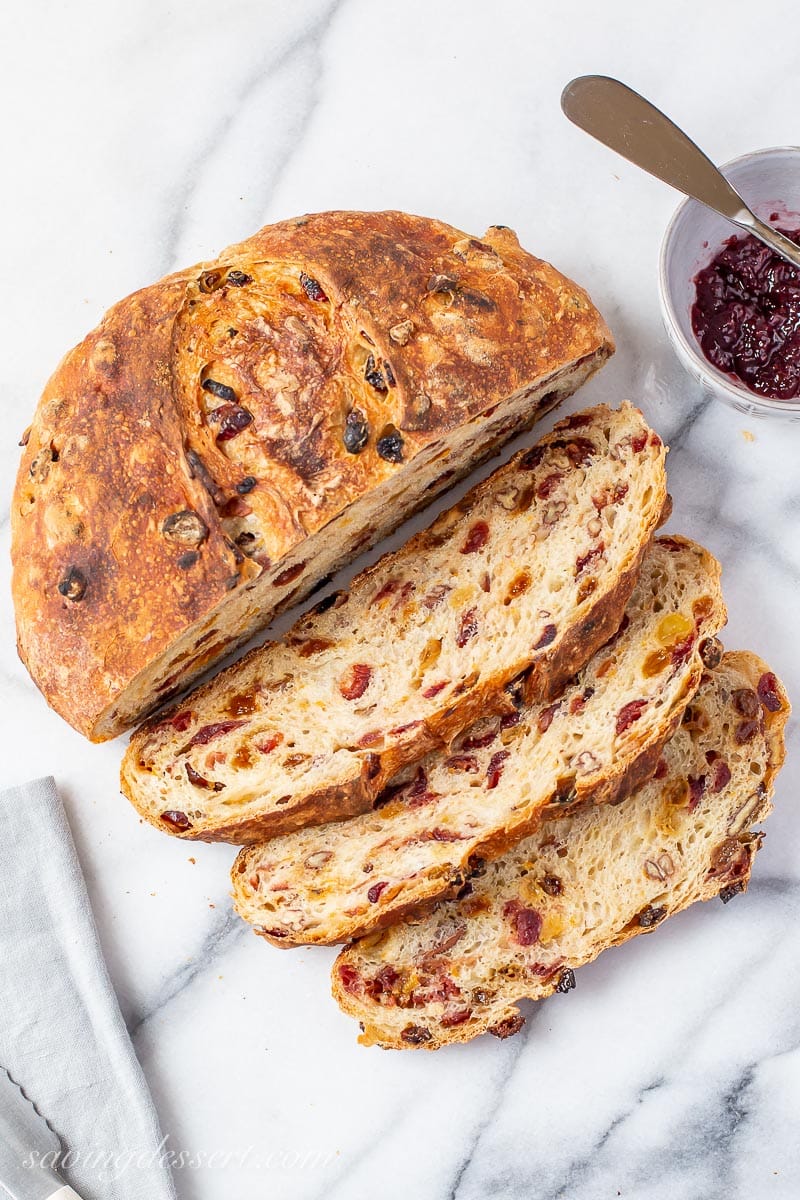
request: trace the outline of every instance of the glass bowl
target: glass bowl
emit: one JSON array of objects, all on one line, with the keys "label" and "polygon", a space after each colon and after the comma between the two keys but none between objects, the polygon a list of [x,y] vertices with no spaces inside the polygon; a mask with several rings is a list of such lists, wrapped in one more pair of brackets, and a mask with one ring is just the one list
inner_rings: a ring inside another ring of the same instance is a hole
[{"label": "glass bowl", "polygon": [[[792,400],[777,400],[759,396],[711,364],[705,357],[692,329],[690,313],[695,297],[694,279],[698,271],[709,263],[726,239],[733,235],[744,236],[744,232],[697,201],[687,198],[679,206],[666,230],[661,249],[659,279],[661,309],[668,336],[682,364],[703,386],[707,393],[724,400],[741,412],[755,416],[774,416],[800,422],[800,396]],[[800,147],[786,146],[756,151],[733,160],[720,169],[757,215],[768,222],[772,213],[779,213],[777,224],[782,225],[784,218],[800,227]]]}]

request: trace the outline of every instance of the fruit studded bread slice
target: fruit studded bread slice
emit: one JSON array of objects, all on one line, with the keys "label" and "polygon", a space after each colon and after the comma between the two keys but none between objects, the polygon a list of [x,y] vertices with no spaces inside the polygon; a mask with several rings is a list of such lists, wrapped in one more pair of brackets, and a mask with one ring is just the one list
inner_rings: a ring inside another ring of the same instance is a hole
[{"label": "fruit studded bread slice", "polygon": [[293,833],[241,852],[232,871],[237,912],[277,945],[342,942],[389,922],[461,887],[476,858],[492,858],[532,831],[549,808],[557,810],[591,798],[598,802],[618,799],[652,772],[662,748],[700,682],[704,657],[720,653],[717,642],[708,640],[725,622],[717,563],[704,549],[682,539],[658,538],[647,553],[619,634],[588,663],[555,703],[524,706],[503,717],[482,719],[446,751],[435,751],[384,794],[376,810],[342,823]]},{"label": "fruit studded bread slice", "polygon": [[751,828],[768,814],[774,777],[784,758],[783,730],[789,711],[784,689],[762,661],[752,654],[728,654],[703,683],[660,761],[654,779],[621,805],[586,808],[570,817],[553,817],[503,858],[475,872],[458,899],[442,903],[429,914],[355,943],[340,954],[333,969],[333,993],[344,1011],[362,1023],[362,1042],[392,1048],[423,1046],[430,1049],[470,1039],[488,1030],[501,1038],[517,1032],[525,1021],[516,1004],[523,998],[537,999],[574,987],[574,969],[634,935],[651,931],[672,913],[718,894],[724,902],[745,889],[762,835]]},{"label": "fruit studded bread slice", "polygon": [[525,693],[533,700],[554,695],[619,625],[643,556],[666,505],[665,449],[637,409],[626,403],[616,410],[600,406],[564,420],[533,449],[519,453],[424,531],[355,579],[349,592],[327,598],[294,626],[284,640],[257,649],[134,736],[122,767],[122,788],[141,813],[159,827],[186,838],[251,842],[305,825],[338,820],[369,809],[389,779],[486,712],[514,712],[508,687],[526,670]]}]

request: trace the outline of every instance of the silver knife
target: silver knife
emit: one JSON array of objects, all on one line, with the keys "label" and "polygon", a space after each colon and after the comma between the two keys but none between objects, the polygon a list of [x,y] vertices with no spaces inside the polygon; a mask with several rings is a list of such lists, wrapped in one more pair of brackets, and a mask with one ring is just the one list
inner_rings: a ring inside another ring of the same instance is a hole
[{"label": "silver knife", "polygon": [[78,1195],[48,1163],[56,1161],[61,1151],[60,1140],[4,1068],[0,1067],[0,1198],[9,1197],[13,1200],[82,1200]]},{"label": "silver knife", "polygon": [[660,110],[639,94],[618,80],[605,76],[594,75],[575,78],[564,89],[561,100],[562,111],[573,123],[630,162],[671,186],[702,203],[753,235],[794,265],[800,265],[800,249],[791,240],[753,213],[740,195],[699,147]]}]

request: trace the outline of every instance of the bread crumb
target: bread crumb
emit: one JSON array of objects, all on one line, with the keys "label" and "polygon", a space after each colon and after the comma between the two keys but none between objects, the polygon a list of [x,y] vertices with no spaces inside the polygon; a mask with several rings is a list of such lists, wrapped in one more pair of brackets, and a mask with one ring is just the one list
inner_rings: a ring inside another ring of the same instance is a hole
[{"label": "bread crumb", "polygon": [[742,436],[745,441],[753,443],[756,439],[755,434],[751,431],[747,429],[741,429]]},{"label": "bread crumb", "polygon": [[214,909],[216,907],[214,903],[209,902],[209,908]]},{"label": "bread crumb", "polygon": [[192,865],[196,865],[196,858],[192,856],[188,857],[188,862],[192,864]]}]

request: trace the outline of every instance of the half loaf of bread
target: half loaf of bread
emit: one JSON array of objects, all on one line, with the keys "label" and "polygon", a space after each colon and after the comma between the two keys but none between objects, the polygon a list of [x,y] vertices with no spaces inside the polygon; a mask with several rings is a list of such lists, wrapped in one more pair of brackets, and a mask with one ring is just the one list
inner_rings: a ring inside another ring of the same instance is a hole
[{"label": "half loaf of bread", "polygon": [[511,230],[494,226],[479,240],[437,221],[399,213],[327,212],[271,225],[207,263],[178,272],[121,301],[61,363],[49,382],[27,433],[12,505],[13,589],[20,656],[50,705],[91,740],[105,740],[131,726],[306,593],[579,386],[614,350],[607,327],[585,292],[546,263],[524,252]]}]

